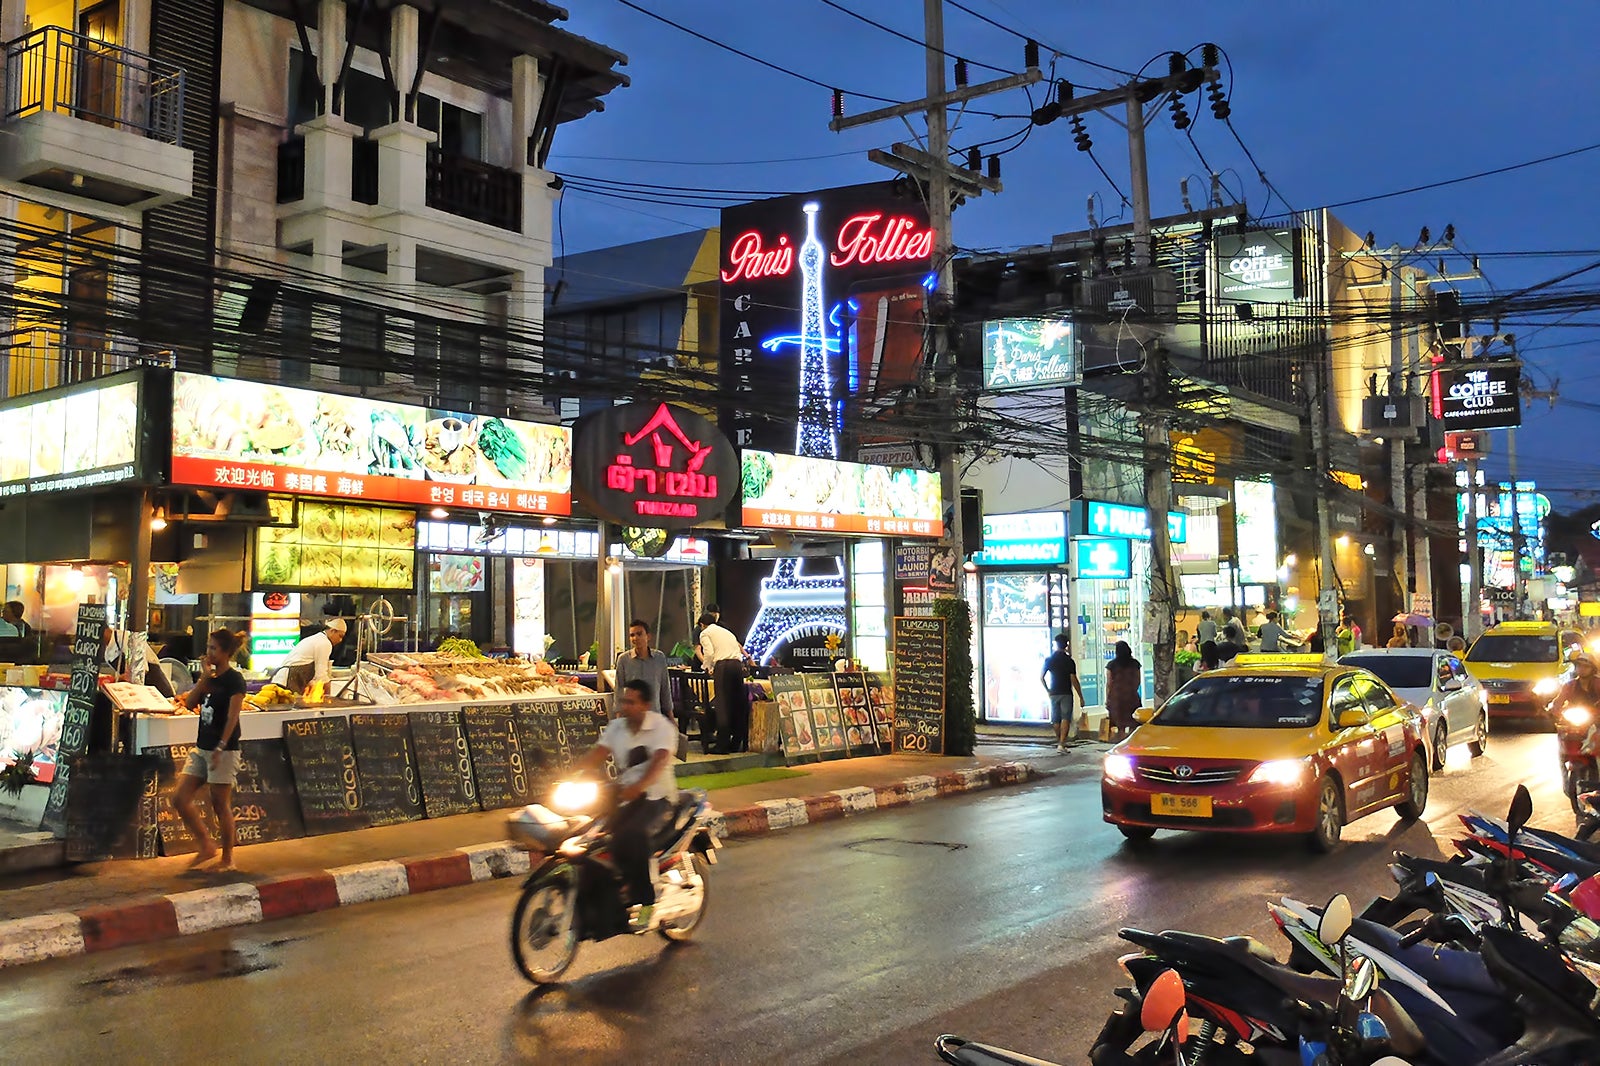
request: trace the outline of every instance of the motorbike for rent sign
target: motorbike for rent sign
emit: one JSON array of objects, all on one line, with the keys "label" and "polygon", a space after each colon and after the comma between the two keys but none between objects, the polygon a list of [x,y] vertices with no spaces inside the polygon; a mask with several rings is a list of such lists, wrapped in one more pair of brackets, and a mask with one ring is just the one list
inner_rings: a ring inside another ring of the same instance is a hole
[{"label": "motorbike for rent sign", "polygon": [[1517,427],[1521,424],[1520,395],[1520,364],[1513,362],[1470,362],[1442,365],[1434,371],[1431,381],[1431,401],[1433,417],[1441,421],[1446,432]]}]

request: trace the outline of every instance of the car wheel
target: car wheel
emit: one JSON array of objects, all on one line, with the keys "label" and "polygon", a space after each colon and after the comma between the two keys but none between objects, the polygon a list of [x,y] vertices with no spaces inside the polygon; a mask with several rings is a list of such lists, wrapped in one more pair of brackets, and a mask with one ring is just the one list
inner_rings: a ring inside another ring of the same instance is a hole
[{"label": "car wheel", "polygon": [[1441,717],[1435,728],[1433,744],[1432,767],[1434,771],[1441,771],[1445,769],[1448,753],[1448,732],[1445,720]]},{"label": "car wheel", "polygon": [[1324,776],[1319,784],[1316,826],[1309,836],[1308,843],[1313,851],[1324,853],[1331,852],[1339,845],[1344,821],[1344,804],[1338,781],[1331,776]]},{"label": "car wheel", "polygon": [[1427,766],[1422,754],[1418,751],[1412,758],[1409,771],[1406,799],[1398,805],[1397,810],[1400,817],[1406,821],[1413,821],[1421,817],[1427,805],[1429,786]]},{"label": "car wheel", "polygon": [[1120,824],[1117,827],[1120,833],[1130,842],[1141,843],[1152,839],[1156,831],[1154,827],[1136,825]]},{"label": "car wheel", "polygon": [[1470,755],[1474,758],[1480,757],[1485,753],[1489,732],[1488,716],[1486,711],[1481,711],[1479,717],[1476,738],[1468,744]]}]

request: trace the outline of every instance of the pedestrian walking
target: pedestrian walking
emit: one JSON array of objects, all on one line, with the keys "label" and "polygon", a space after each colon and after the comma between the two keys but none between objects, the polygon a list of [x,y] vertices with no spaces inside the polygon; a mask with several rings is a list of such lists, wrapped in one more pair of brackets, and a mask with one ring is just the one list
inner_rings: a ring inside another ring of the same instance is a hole
[{"label": "pedestrian walking", "polygon": [[1274,610],[1267,612],[1265,621],[1259,629],[1260,641],[1260,651],[1264,653],[1275,653],[1285,650],[1283,644],[1287,633],[1280,624],[1278,612]]},{"label": "pedestrian walking", "polygon": [[1222,612],[1223,622],[1221,628],[1221,635],[1224,640],[1242,649],[1248,649],[1248,638],[1244,626],[1235,616],[1232,608],[1224,608]]},{"label": "pedestrian walking", "polygon": [[1106,666],[1106,705],[1113,740],[1121,740],[1135,727],[1134,712],[1139,709],[1142,696],[1142,664],[1132,656],[1131,647],[1126,641],[1119,641],[1115,644],[1113,657]]},{"label": "pedestrian walking", "polygon": [[1075,661],[1069,652],[1070,638],[1064,631],[1055,637],[1055,650],[1045,661],[1041,677],[1050,697],[1051,715],[1055,730],[1058,751],[1065,751],[1067,746],[1078,742],[1077,719],[1073,698],[1075,692],[1078,706],[1082,706],[1085,701]]},{"label": "pedestrian walking", "polygon": [[1393,633],[1387,644],[1387,648],[1411,648],[1411,643],[1409,633],[1403,621],[1396,621],[1394,625]]},{"label": "pedestrian walking", "polygon": [[[173,805],[201,847],[189,866],[198,867],[220,856],[219,871],[232,870],[236,834],[232,797],[240,765],[240,719],[246,687],[242,675],[233,667],[232,658],[238,646],[238,637],[230,630],[218,629],[209,636],[201,679],[182,699],[187,709],[199,711],[196,745],[190,752],[173,796]],[[220,844],[213,841],[193,799],[202,785],[207,786],[220,831]]]},{"label": "pedestrian walking", "polygon": [[1339,625],[1335,633],[1337,652],[1341,657],[1354,651],[1359,645],[1357,630],[1349,614],[1345,612],[1341,616]]},{"label": "pedestrian walking", "polygon": [[1202,644],[1208,641],[1215,641],[1218,634],[1218,628],[1209,610],[1202,610],[1201,619],[1197,627],[1197,640]]}]

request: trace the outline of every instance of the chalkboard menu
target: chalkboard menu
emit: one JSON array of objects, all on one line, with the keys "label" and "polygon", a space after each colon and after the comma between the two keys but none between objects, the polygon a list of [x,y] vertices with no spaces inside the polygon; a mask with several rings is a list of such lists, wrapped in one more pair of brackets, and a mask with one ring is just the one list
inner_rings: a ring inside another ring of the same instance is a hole
[{"label": "chalkboard menu", "polygon": [[895,712],[894,751],[941,755],[943,749],[945,703],[945,619],[896,616],[893,621],[894,662],[893,687]]},{"label": "chalkboard menu", "polygon": [[797,760],[817,756],[816,736],[801,674],[780,674],[772,677],[772,686],[780,717],[780,730],[786,759]]},{"label": "chalkboard menu", "polygon": [[381,826],[423,818],[422,795],[408,716],[402,713],[352,714],[349,719],[361,784],[361,805],[371,825]]},{"label": "chalkboard menu", "polygon": [[414,711],[407,713],[426,815],[431,818],[457,814],[478,810],[477,788],[467,740],[459,711]]},{"label": "chalkboard menu", "polygon": [[844,724],[846,746],[852,755],[877,754],[880,750],[870,708],[865,676],[858,672],[840,672],[832,675],[840,711]]},{"label": "chalkboard menu", "polygon": [[72,760],[71,773],[75,783],[69,794],[65,820],[67,860],[83,862],[128,858],[153,858],[160,852],[157,818],[158,757],[146,755],[81,754]]},{"label": "chalkboard menu", "polygon": [[69,783],[73,758],[87,752],[93,708],[98,689],[98,673],[103,654],[107,614],[105,604],[80,604],[71,650],[69,689],[56,756],[56,770],[44,809],[40,828],[63,838],[66,830]]},{"label": "chalkboard menu", "polygon": [[604,698],[590,696],[564,699],[555,701],[563,728],[563,742],[572,760],[580,757],[597,743],[610,718]]},{"label": "chalkboard menu", "polygon": [[563,733],[559,709],[547,702],[513,704],[512,711],[522,756],[529,780],[528,787],[531,802],[540,801],[547,791],[571,764],[573,756],[561,743]]},{"label": "chalkboard menu", "polygon": [[284,721],[284,738],[295,780],[296,792],[307,833],[313,835],[364,828],[370,823],[362,807],[362,791],[349,720],[341,714]]},{"label": "chalkboard menu", "polygon": [[818,752],[826,756],[846,754],[845,731],[832,676],[828,673],[807,673],[800,675],[815,730]]},{"label": "chalkboard menu", "polygon": [[892,747],[894,716],[893,691],[888,679],[882,673],[868,672],[864,676],[867,691],[869,708],[880,748],[886,751]]},{"label": "chalkboard menu", "polygon": [[[232,797],[237,841],[242,845],[301,838],[305,831],[285,741],[277,738],[241,741],[241,764]],[[156,812],[162,854],[170,856],[198,852],[198,843],[172,806],[172,792],[193,748],[190,744],[146,749],[145,754],[158,758],[158,798]],[[196,792],[196,805],[215,840],[220,831],[209,801],[209,789],[202,788]]]},{"label": "chalkboard menu", "polygon": [[480,803],[485,810],[525,805],[530,801],[530,785],[526,759],[522,749],[512,709],[508,705],[464,709],[463,720]]}]

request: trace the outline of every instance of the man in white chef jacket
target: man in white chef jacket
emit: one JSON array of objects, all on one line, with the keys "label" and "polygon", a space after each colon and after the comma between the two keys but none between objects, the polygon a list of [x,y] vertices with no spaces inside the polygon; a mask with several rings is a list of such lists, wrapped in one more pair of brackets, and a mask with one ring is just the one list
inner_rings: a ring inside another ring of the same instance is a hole
[{"label": "man in white chef jacket", "polygon": [[328,622],[324,630],[301,640],[273,676],[273,682],[301,695],[315,682],[325,683],[330,682],[332,669],[331,659],[335,647],[343,641],[347,628],[345,620],[336,616]]}]

